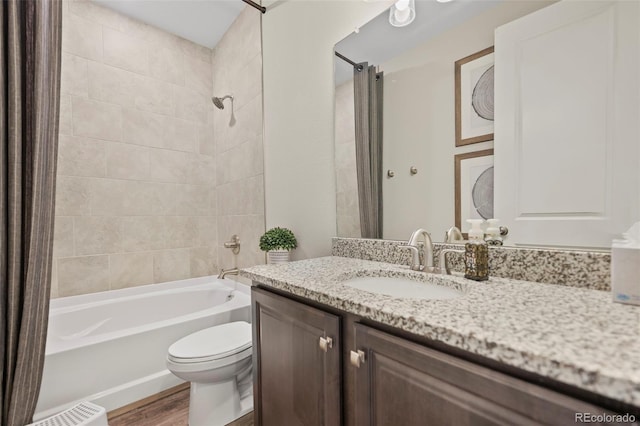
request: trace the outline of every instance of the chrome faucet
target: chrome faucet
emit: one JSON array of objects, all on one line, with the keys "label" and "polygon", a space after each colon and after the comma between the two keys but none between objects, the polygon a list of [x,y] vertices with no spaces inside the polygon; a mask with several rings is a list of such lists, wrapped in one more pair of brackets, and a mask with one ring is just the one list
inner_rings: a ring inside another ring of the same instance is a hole
[{"label": "chrome faucet", "polygon": [[[410,250],[412,253],[411,269],[413,270],[427,272],[434,272],[433,253],[433,244],[430,235],[426,230],[421,228],[413,232],[408,242],[407,246],[400,246]],[[418,242],[421,237],[424,237],[423,254],[424,264],[421,264]]]}]

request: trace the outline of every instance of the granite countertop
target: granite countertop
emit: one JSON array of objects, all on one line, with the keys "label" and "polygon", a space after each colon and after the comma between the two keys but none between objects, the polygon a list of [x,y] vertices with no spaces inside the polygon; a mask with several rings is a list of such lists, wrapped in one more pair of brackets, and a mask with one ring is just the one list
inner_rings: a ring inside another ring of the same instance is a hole
[{"label": "granite countertop", "polygon": [[[323,257],[277,265],[261,265],[241,270],[240,275],[264,285],[385,324],[531,372],[633,405],[640,406],[640,307],[613,303],[609,292],[499,278],[476,282],[455,276],[448,277],[411,271],[407,266],[341,257]],[[370,275],[383,276],[401,276],[421,282],[428,275],[431,282],[457,288],[465,293],[463,297],[450,300],[428,300],[400,299],[347,287],[341,282],[346,279]]]}]

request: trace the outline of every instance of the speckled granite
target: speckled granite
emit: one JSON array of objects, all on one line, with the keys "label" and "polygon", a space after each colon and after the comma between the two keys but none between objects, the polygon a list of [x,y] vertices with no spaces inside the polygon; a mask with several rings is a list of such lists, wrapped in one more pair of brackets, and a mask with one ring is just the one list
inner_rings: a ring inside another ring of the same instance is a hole
[{"label": "speckled granite", "polygon": [[[640,307],[612,303],[610,294],[600,291],[496,278],[480,283],[453,276],[447,277],[410,271],[406,266],[341,257],[325,257],[277,265],[260,265],[241,271],[241,275],[270,287],[275,288],[483,356],[491,359],[640,407]],[[404,276],[457,287],[464,292],[464,296],[453,300],[423,300],[399,299],[346,287],[341,281],[351,277],[376,274]]]},{"label": "speckled granite", "polygon": [[[610,290],[610,254],[605,252],[595,252],[534,248],[490,247],[489,254],[490,275],[494,276],[535,282],[548,283],[608,291]],[[342,238],[333,238],[332,255],[406,265],[410,262],[409,251],[398,248],[407,241]],[[458,254],[450,254],[448,257],[451,270],[462,272],[464,269],[463,256]],[[438,259],[438,253],[441,248],[464,248],[458,245],[434,243],[434,259]]]}]

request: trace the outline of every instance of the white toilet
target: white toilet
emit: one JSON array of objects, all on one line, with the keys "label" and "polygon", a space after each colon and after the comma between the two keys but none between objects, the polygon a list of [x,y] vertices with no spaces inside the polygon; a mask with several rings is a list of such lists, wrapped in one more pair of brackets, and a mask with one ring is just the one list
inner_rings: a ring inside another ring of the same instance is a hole
[{"label": "white toilet", "polygon": [[174,375],[191,382],[189,412],[189,426],[208,426],[225,425],[251,411],[253,407],[252,370],[252,335],[251,324],[242,321],[223,324],[198,331],[179,340],[168,348],[167,367]]}]

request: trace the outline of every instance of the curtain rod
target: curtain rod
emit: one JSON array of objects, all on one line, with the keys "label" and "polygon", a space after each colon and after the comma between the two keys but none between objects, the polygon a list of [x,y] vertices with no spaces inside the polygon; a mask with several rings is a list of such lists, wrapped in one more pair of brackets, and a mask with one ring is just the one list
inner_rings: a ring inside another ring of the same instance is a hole
[{"label": "curtain rod", "polygon": [[260,5],[251,0],[242,0],[242,1],[256,9],[260,11],[261,11],[262,14],[266,13],[266,7]]},{"label": "curtain rod", "polygon": [[347,62],[353,66],[356,70],[361,71],[362,71],[363,67],[363,65],[355,63],[355,62],[349,59],[343,55],[336,51],[335,50],[335,55],[341,59]]}]

